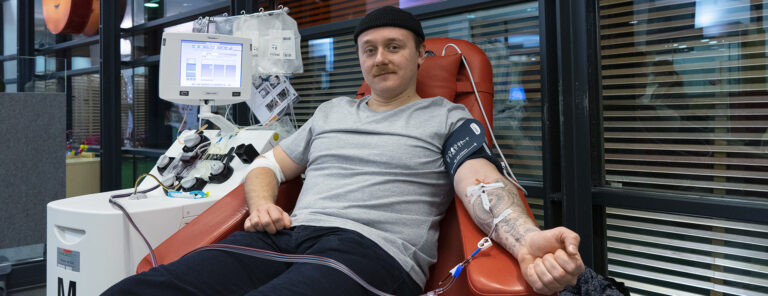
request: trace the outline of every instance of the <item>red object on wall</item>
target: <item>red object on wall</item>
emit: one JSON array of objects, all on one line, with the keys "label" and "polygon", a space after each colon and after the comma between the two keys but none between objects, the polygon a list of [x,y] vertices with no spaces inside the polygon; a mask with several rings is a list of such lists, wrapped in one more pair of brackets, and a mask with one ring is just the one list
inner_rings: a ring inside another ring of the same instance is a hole
[{"label": "red object on wall", "polygon": [[47,28],[54,34],[76,34],[81,32],[87,23],[92,9],[92,0],[42,0],[43,14]]},{"label": "red object on wall", "polygon": [[[43,12],[44,19],[48,30],[55,34],[77,34],[81,33],[87,36],[93,36],[97,34],[99,29],[100,0],[42,0]],[[126,0],[120,0],[120,15],[124,15],[126,7]]]},{"label": "red object on wall", "polygon": [[[89,18],[88,22],[81,33],[86,36],[93,36],[99,33],[100,19],[100,0],[93,0],[92,7],[92,11]],[[120,11],[119,15],[123,17],[126,9],[126,0],[119,0],[120,5],[119,7]]]}]

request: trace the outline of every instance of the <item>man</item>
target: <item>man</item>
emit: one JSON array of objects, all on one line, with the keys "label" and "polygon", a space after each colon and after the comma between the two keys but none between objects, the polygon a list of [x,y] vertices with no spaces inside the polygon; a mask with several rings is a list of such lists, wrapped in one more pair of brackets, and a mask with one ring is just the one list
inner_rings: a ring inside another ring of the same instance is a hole
[{"label": "man", "polygon": [[[338,98],[320,105],[312,118],[293,135],[258,160],[260,164],[245,179],[245,193],[250,213],[244,225],[246,231],[232,234],[224,243],[295,254],[306,254],[327,257],[343,263],[376,289],[398,295],[422,294],[429,267],[436,260],[438,225],[452,199],[450,190],[453,186],[476,223],[488,233],[495,226],[492,238],[517,257],[527,281],[540,293],[550,294],[574,283],[584,268],[578,253],[579,236],[563,227],[540,232],[528,217],[514,184],[502,176],[488,156],[467,160],[454,171],[447,171],[442,152],[446,139],[472,117],[465,108],[441,98],[422,98],[415,92],[417,68],[425,59],[424,34],[418,21],[409,13],[395,7],[383,7],[367,15],[356,28],[355,39],[363,75],[373,94],[360,100]],[[109,290],[107,294],[148,294],[152,290],[159,294],[336,295],[368,295],[368,291],[345,274],[322,265],[275,262],[223,251],[203,251],[182,258],[175,262],[126,279]],[[300,176],[303,171],[307,177],[293,214],[288,214],[275,205],[278,183]],[[477,178],[496,185],[487,191],[488,210],[481,199],[468,195],[467,188],[478,186]]]}]

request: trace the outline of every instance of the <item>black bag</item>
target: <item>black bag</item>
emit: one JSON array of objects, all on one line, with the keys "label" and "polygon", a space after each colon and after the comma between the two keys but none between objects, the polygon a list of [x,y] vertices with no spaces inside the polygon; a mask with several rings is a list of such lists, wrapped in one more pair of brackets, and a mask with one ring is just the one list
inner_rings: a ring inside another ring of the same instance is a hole
[{"label": "black bag", "polygon": [[630,295],[629,291],[623,282],[618,282],[612,278],[606,278],[596,273],[591,268],[586,268],[584,272],[579,275],[577,284],[574,286],[568,286],[557,295],[562,296],[591,295],[628,296]]}]

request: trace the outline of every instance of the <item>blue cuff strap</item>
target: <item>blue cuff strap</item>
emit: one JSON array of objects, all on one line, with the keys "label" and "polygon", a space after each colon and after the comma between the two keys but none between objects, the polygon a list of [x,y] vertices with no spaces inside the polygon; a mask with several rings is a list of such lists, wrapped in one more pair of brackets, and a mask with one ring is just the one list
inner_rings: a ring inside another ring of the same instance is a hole
[{"label": "blue cuff strap", "polygon": [[494,157],[491,150],[487,144],[485,137],[483,125],[478,121],[474,119],[467,119],[456,128],[450,135],[443,145],[443,157],[446,169],[453,180],[458,169],[465,161],[477,158],[485,158],[497,167],[501,173],[502,168],[500,163],[496,157]]}]

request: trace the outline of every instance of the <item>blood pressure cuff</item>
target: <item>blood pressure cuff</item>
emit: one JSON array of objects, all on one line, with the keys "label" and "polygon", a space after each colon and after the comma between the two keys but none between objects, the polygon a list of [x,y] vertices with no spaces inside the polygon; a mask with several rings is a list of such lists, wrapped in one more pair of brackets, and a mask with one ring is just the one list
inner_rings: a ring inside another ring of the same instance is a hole
[{"label": "blood pressure cuff", "polygon": [[496,166],[496,168],[502,173],[502,168],[501,164],[493,154],[486,141],[483,125],[478,121],[474,119],[467,119],[456,128],[449,136],[443,145],[442,151],[446,169],[453,180],[458,169],[465,161],[477,158],[484,158]]}]

